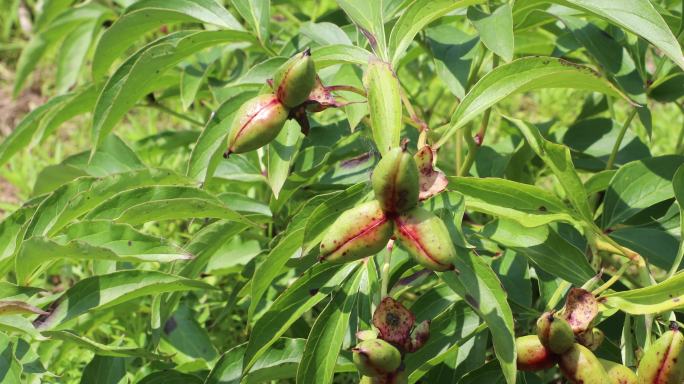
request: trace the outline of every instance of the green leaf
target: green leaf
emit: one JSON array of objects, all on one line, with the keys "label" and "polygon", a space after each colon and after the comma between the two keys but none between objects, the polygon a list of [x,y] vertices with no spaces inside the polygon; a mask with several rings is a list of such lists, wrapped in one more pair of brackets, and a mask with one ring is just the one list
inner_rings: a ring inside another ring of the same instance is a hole
[{"label": "green leaf", "polygon": [[284,184],[288,176],[295,156],[300,143],[303,138],[299,124],[294,120],[288,120],[278,136],[267,146],[267,179],[275,197],[278,198],[280,191]]},{"label": "green leaf", "polygon": [[307,22],[302,24],[300,29],[300,33],[315,42],[323,46],[339,44],[353,46],[353,45],[346,32],[337,25],[330,22],[321,22],[319,23]]},{"label": "green leaf", "polygon": [[508,249],[512,249],[524,255],[546,272],[559,277],[575,285],[580,286],[593,277],[595,273],[583,252],[565,240],[554,230],[547,225],[532,228],[528,228],[509,220],[502,219],[486,225],[482,232],[482,235],[500,244]]},{"label": "green leaf", "polygon": [[671,268],[678,250],[680,242],[678,238],[661,227],[640,226],[638,227],[630,227],[620,228],[610,232],[609,236],[614,239],[620,244],[638,253],[647,260],[650,264],[666,270]]},{"label": "green leaf", "polygon": [[251,27],[256,33],[257,39],[262,42],[268,42],[269,38],[270,8],[271,7],[270,0],[231,0],[237,10],[243,18]]},{"label": "green leaf", "polygon": [[24,284],[28,284],[32,277],[46,269],[52,262],[62,258],[80,260],[102,260],[144,262],[169,262],[189,259],[193,257],[178,247],[173,246],[162,239],[140,233],[128,225],[122,224],[116,224],[109,221],[82,221],[68,227],[64,230],[62,235],[55,237],[51,240],[44,237],[33,237],[24,241],[15,262],[15,269],[18,281]]},{"label": "green leaf", "polygon": [[609,228],[628,219],[644,209],[658,203],[674,197],[672,179],[678,167],[684,163],[684,157],[671,155],[646,159],[641,161],[628,163],[619,169],[613,178],[605,195],[602,222],[603,228]]},{"label": "green leaf", "polygon": [[181,31],[164,37],[149,44],[127,59],[106,82],[99,96],[94,110],[91,130],[94,149],[100,146],[106,135],[110,133],[114,126],[138,100],[151,91],[152,86],[161,73],[174,66],[187,57],[201,50],[215,45],[239,42],[250,42],[254,40],[247,32],[233,31]]},{"label": "green leaf", "polygon": [[38,175],[32,192],[35,196],[51,192],[65,184],[81,176],[88,176],[103,177],[115,174],[141,170],[146,168],[133,150],[129,147],[117,136],[112,134],[105,141],[90,160],[90,151],[82,152],[68,157],[59,164],[44,168]]},{"label": "green leaf", "polygon": [[180,86],[180,97],[183,108],[186,112],[193,103],[201,86],[213,68],[215,63],[220,59],[223,53],[223,50],[215,48],[205,55],[200,55],[198,66],[186,65],[181,73]]},{"label": "green leaf", "polygon": [[207,361],[211,361],[217,357],[217,353],[213,345],[207,329],[200,324],[197,319],[198,314],[188,307],[187,303],[182,303],[166,322],[163,331],[164,340],[168,342],[174,349],[186,356],[193,359],[201,359]]},{"label": "green leaf", "polygon": [[5,164],[11,157],[30,143],[40,126],[40,122],[49,111],[60,108],[65,105],[68,101],[74,97],[73,95],[63,95],[52,98],[44,104],[36,108],[26,115],[12,131],[0,144],[0,165]]},{"label": "green leaf", "polygon": [[[502,363],[504,374],[509,384],[515,383],[516,371],[516,352],[514,343],[515,337],[513,315],[503,285],[489,265],[485,263],[483,259],[472,252],[459,246],[457,250],[457,257],[454,261],[455,270],[438,274],[441,279],[456,293],[465,300],[486,323],[492,335],[496,357]],[[452,242],[457,245],[461,243],[460,227],[463,220],[464,210],[462,199],[456,199],[457,192],[451,192],[449,198],[443,202],[439,213],[446,223],[449,230]]]},{"label": "green leaf", "polygon": [[45,114],[45,116],[40,122],[41,142],[53,134],[62,124],[76,116],[89,112],[93,109],[97,96],[97,89],[93,84],[82,89],[73,92],[71,97],[58,107],[53,108]]},{"label": "green leaf", "polygon": [[251,283],[251,300],[248,313],[249,318],[253,317],[256,309],[263,295],[276,277],[280,274],[288,259],[295,257],[301,256],[304,237],[304,228],[299,228],[294,230],[290,230],[282,235],[279,240],[269,253],[257,267],[254,276],[259,278],[253,279]]},{"label": "green leaf", "polygon": [[0,317],[0,330],[8,332],[16,332],[21,333],[27,335],[31,337],[31,339],[41,341],[45,339],[36,329],[32,323],[27,317],[20,315],[9,315]]},{"label": "green leaf", "polygon": [[10,259],[19,249],[30,222],[36,210],[38,203],[35,202],[31,203],[27,203],[7,217],[0,223],[0,262]]},{"label": "green leaf", "polygon": [[167,292],[183,291],[197,289],[211,290],[215,288],[203,282],[155,271],[135,270],[123,270],[104,275],[90,277],[80,281],[64,292],[59,303],[43,321],[36,325],[39,330],[52,330],[64,323],[94,309],[103,309],[144,296]]},{"label": "green leaf", "polygon": [[20,286],[6,282],[0,282],[0,299],[9,300],[27,300],[36,294],[42,291],[42,289],[33,287],[26,287]]},{"label": "green leaf", "polygon": [[371,61],[368,66],[364,75],[364,82],[367,93],[371,127],[373,138],[377,147],[381,154],[384,154],[391,149],[399,146],[401,130],[403,126],[402,121],[402,114],[401,91],[399,82],[395,74],[389,64],[376,59]]},{"label": "green leaf", "polygon": [[137,384],[201,384],[203,383],[202,379],[190,374],[183,373],[175,370],[165,370],[151,373],[140,380]]},{"label": "green leaf", "polygon": [[79,25],[70,33],[66,36],[62,45],[61,45],[57,61],[57,67],[56,82],[55,86],[57,94],[62,94],[66,92],[75,84],[79,76],[82,72],[82,68],[85,62],[87,54],[94,36],[99,27],[98,20],[92,20]]},{"label": "green leaf", "polygon": [[130,190],[119,193],[91,210],[86,217],[92,220],[113,220],[118,223],[125,223],[136,225],[151,221],[178,219],[201,218],[208,217],[226,219],[249,224],[254,224],[249,220],[226,206],[220,199],[206,191],[194,187],[176,186],[150,186]]},{"label": "green leaf", "polygon": [[116,58],[122,55],[133,42],[139,40],[147,32],[165,25],[181,23],[201,23],[212,24],[225,29],[238,30],[244,30],[239,22],[218,2],[214,0],[144,0],[136,2],[126,9],[125,13],[112,25],[107,29],[100,39],[94,54],[92,70],[94,79],[98,80],[104,76]]},{"label": "green leaf", "polygon": [[608,34],[593,24],[585,21],[579,18],[567,15],[558,15],[557,17],[563,22],[573,35],[587,50],[596,59],[603,69],[611,75],[622,90],[628,94],[632,99],[641,104],[645,104],[647,100],[645,92],[644,82],[639,73],[633,60],[628,51]]},{"label": "green leaf", "polygon": [[16,358],[14,354],[14,347],[9,336],[2,333],[0,333],[0,383],[5,384],[22,383],[22,366]]},{"label": "green leaf", "polygon": [[550,141],[543,138],[538,128],[532,124],[516,119],[506,118],[511,122],[519,129],[532,149],[544,162],[550,169],[556,177],[556,179],[565,191],[566,198],[570,201],[578,214],[586,221],[587,225],[593,225],[593,213],[588,200],[588,196],[584,186],[580,178],[575,169],[571,156],[570,150],[565,146]]},{"label": "green leaf", "polygon": [[[424,29],[428,24],[454,10],[463,7],[484,2],[484,0],[416,0],[411,3],[403,12],[395,24],[390,34],[389,47],[390,54],[392,58],[391,63],[396,65],[405,52],[417,33]],[[512,28],[511,30],[511,39],[512,37]]]},{"label": "green leaf", "polygon": [[85,367],[82,374],[80,384],[118,384],[126,375],[126,360],[120,357],[105,356],[95,355],[93,358]]},{"label": "green leaf", "polygon": [[[684,165],[682,165],[675,174],[672,180],[675,197],[679,206],[680,226],[680,232],[681,230],[679,249],[675,260],[680,260],[679,264],[681,264],[681,261],[684,257]],[[679,265],[673,265],[671,268],[675,271],[679,269]]]},{"label": "green leaf", "polygon": [[372,54],[363,48],[355,46],[342,44],[333,44],[312,49],[312,57],[316,64],[317,69],[323,68],[337,64],[346,64],[367,65],[372,57]]},{"label": "green leaf", "polygon": [[508,62],[513,59],[514,49],[513,20],[511,7],[507,2],[497,8],[490,14],[485,13],[476,7],[468,7],[467,17],[477,30],[480,38],[482,42],[488,49]]},{"label": "green leaf", "polygon": [[[293,378],[296,374],[297,367],[302,358],[306,340],[300,339],[280,338],[274,344],[257,362],[251,372],[243,380],[242,373],[243,357],[246,347],[246,343],[236,346],[224,353],[211,371],[204,384],[259,384],[272,381]],[[336,372],[354,372],[355,368],[349,359],[340,356],[335,367]]]},{"label": "green leaf", "polygon": [[513,94],[544,88],[570,88],[600,92],[620,98],[628,99],[608,81],[588,67],[560,59],[549,57],[526,57],[498,67],[487,74],[476,83],[455,110],[447,127],[435,132],[437,139],[437,146],[443,145],[456,131],[481,114],[499,101]]},{"label": "green leaf", "polygon": [[306,271],[274,301],[270,308],[257,320],[252,329],[250,338],[244,353],[243,372],[248,373],[256,362],[290,327],[301,316],[327,297],[359,266],[355,262],[341,267],[337,265],[325,263],[316,265]]},{"label": "green leaf", "polygon": [[332,383],[336,363],[348,328],[352,310],[355,306],[359,287],[361,279],[367,277],[365,268],[359,268],[353,277],[349,278],[333,297],[329,304],[325,307],[316,320],[307,339],[303,355],[297,370],[296,383],[310,383],[314,382],[323,384]]},{"label": "green leaf", "polygon": [[15,98],[22,89],[28,76],[36,67],[48,50],[53,47],[77,28],[85,23],[93,22],[98,23],[103,19],[114,15],[112,11],[106,7],[97,3],[85,3],[79,6],[71,8],[61,14],[50,23],[48,27],[39,32],[30,40],[28,44],[22,51],[17,64],[16,74],[13,93]]},{"label": "green leaf", "polygon": [[199,137],[195,145],[191,154],[186,175],[191,178],[206,183],[213,177],[213,173],[221,159],[221,155],[227,146],[226,138],[235,113],[242,105],[246,101],[250,99],[253,95],[250,91],[246,93],[242,93],[224,102],[212,115]]},{"label": "green leaf", "polygon": [[504,291],[496,275],[487,264],[478,257],[468,252],[468,260],[454,263],[461,273],[457,274],[452,272],[440,273],[441,279],[473,308],[487,324],[491,333],[494,344],[494,350],[498,360],[505,368],[504,372],[508,383],[515,383],[516,367],[515,335],[514,331],[513,316]]},{"label": "green leaf", "polygon": [[121,357],[141,357],[146,359],[155,360],[162,358],[158,355],[148,351],[143,348],[116,346],[112,346],[99,343],[85,337],[78,335],[72,331],[68,330],[50,330],[48,331],[43,331],[42,335],[51,339],[63,341],[67,344],[72,344],[93,352],[98,355],[104,356]]},{"label": "green leaf", "polygon": [[[407,371],[410,372],[409,382],[414,383],[425,376],[429,371],[443,362],[451,351],[456,350],[460,353],[472,352],[474,357],[481,358],[473,351],[461,350],[460,346],[464,344],[463,340],[476,330],[481,321],[479,316],[462,300],[454,304],[450,309],[434,318],[431,318],[430,331],[432,335],[439,335],[439,337],[431,337],[421,349],[407,356],[406,361]],[[431,382],[429,378],[425,378],[424,381]],[[411,311],[415,313],[415,309],[411,306]],[[416,316],[417,322],[422,320]]]},{"label": "green leaf", "polygon": [[384,26],[384,22],[382,12],[382,1],[348,0],[336,0],[337,3],[352,21],[367,38],[371,47],[375,53],[385,60],[388,59]]},{"label": "green leaf", "polygon": [[495,178],[449,177],[449,188],[458,191],[466,197],[466,208],[495,216],[514,220],[526,227],[535,227],[556,221],[563,221],[574,224],[578,221],[570,214],[561,200],[553,194],[536,186]]},{"label": "green leaf", "polygon": [[661,50],[667,56],[680,67],[684,70],[684,58],[681,47],[668,26],[649,0],[617,0],[605,2],[599,2],[591,0],[552,0],[552,2],[586,11],[594,14],[642,37]]},{"label": "green leaf", "polygon": [[56,17],[61,13],[67,9],[75,0],[45,0],[35,21],[34,26],[37,30],[42,30],[46,26]]},{"label": "green leaf", "polygon": [[600,298],[599,302],[604,306],[608,308],[614,308],[633,315],[650,314],[659,313],[683,307],[684,305],[684,273],[679,273],[660,283],[648,287],[619,292],[609,293]]},{"label": "green leaf", "polygon": [[164,185],[188,185],[191,181],[168,170],[156,169],[146,169],[137,171],[116,174],[97,179],[88,177],[78,179],[64,185],[53,192],[40,204],[31,222],[29,230],[30,235],[42,235],[53,236],[72,220],[88,212],[106,200],[120,192],[151,185],[159,186]]}]

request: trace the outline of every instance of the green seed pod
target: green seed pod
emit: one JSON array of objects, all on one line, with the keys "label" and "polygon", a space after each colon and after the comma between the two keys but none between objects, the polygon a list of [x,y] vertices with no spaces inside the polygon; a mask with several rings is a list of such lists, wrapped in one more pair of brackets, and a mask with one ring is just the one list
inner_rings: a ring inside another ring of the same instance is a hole
[{"label": "green seed pod", "polygon": [[574,344],[567,352],[560,356],[559,365],[561,371],[564,375],[571,383],[582,384],[604,384],[612,382],[601,364],[594,354],[587,348],[579,344]]},{"label": "green seed pod", "polygon": [[291,108],[298,106],[306,101],[315,84],[316,78],[315,66],[308,49],[289,59],[278,71],[274,77],[274,85],[275,93],[278,98],[286,107]]},{"label": "green seed pod", "polygon": [[682,348],[684,345],[684,337],[680,331],[675,327],[666,332],[647,349],[638,366],[638,384],[680,384],[684,379],[684,356],[682,356]]},{"label": "green seed pod", "polygon": [[535,335],[526,335],[528,336],[518,337],[515,342],[517,354],[517,359],[516,363],[519,370],[526,371],[537,371],[550,368],[557,362],[558,356],[553,354],[540,343],[539,338]]},{"label": "green seed pod", "polygon": [[320,260],[339,263],[349,262],[370,256],[382,250],[387,244],[392,235],[393,227],[392,221],[388,219],[377,201],[373,200],[348,210],[341,214],[338,218],[329,228],[320,245]]},{"label": "green seed pod", "polygon": [[637,384],[637,376],[632,370],[625,366],[614,362],[602,359],[599,360],[610,379],[610,384]]},{"label": "green seed pod", "polygon": [[559,354],[565,353],[568,350],[573,346],[575,339],[572,329],[566,320],[555,315],[551,312],[547,312],[542,314],[537,321],[537,334],[541,343],[543,345],[554,353]]},{"label": "green seed pod", "polygon": [[408,375],[406,371],[401,371],[401,372],[384,375],[375,377],[363,376],[359,384],[408,384]]},{"label": "green seed pod", "polygon": [[248,152],[259,148],[271,142],[279,133],[283,127],[288,117],[289,112],[278,99],[271,94],[264,94],[256,97],[246,102],[236,113],[230,131],[228,138],[228,150],[227,154]]},{"label": "green seed pod", "polygon": [[416,206],[418,202],[419,192],[419,184],[418,169],[414,158],[403,148],[394,148],[385,154],[377,165],[373,172],[372,179],[372,185],[376,196],[382,207],[386,212],[399,213],[409,210]]},{"label": "green seed pod", "polygon": [[359,372],[366,376],[374,377],[391,373],[397,370],[401,363],[401,354],[399,350],[382,339],[364,340],[352,349],[353,355],[353,361]]},{"label": "green seed pod", "polygon": [[456,251],[446,226],[442,220],[431,212],[419,207],[396,217],[395,222],[396,228],[395,233],[397,238],[405,250],[413,257],[415,261],[427,268],[436,271],[445,271],[454,269],[453,261],[456,257]]}]

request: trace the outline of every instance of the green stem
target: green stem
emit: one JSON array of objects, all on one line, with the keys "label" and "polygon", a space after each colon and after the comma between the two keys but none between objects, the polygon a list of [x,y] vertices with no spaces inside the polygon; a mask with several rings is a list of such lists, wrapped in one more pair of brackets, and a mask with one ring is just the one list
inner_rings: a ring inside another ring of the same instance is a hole
[{"label": "green stem", "polygon": [[136,107],[143,107],[156,109],[171,115],[179,119],[183,120],[192,124],[196,126],[202,127],[205,125],[201,122],[193,119],[175,111],[174,111],[163,105],[158,103],[154,103],[152,104],[141,104]]},{"label": "green stem", "polygon": [[638,109],[634,108],[624,123],[621,129],[614,145],[606,166],[606,170],[612,169],[617,155],[627,130],[633,119],[637,115],[637,110]]},{"label": "green stem", "polygon": [[381,299],[382,299],[388,296],[388,290],[390,275],[390,270],[391,256],[394,244],[394,240],[389,240],[387,247],[387,255],[384,259],[381,271]]},{"label": "green stem", "polygon": [[614,283],[618,281],[625,272],[630,265],[630,262],[625,262],[615,274],[607,281],[602,285],[591,292],[595,296],[597,296],[604,291],[611,287]]},{"label": "green stem", "polygon": [[484,113],[480,127],[475,137],[477,137],[477,142],[472,135],[472,130],[469,126],[463,131],[464,138],[468,146],[468,152],[465,160],[462,166],[458,171],[459,176],[467,175],[475,160],[479,148],[484,141],[491,114],[491,108],[488,108]]}]

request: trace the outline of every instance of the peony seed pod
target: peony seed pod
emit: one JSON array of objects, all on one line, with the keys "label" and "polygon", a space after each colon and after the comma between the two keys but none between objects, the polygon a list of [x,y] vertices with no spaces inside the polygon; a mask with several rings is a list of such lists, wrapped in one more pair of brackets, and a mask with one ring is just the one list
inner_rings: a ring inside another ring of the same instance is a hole
[{"label": "peony seed pod", "polygon": [[526,371],[537,371],[550,368],[557,362],[558,356],[554,354],[543,346],[536,335],[527,335],[529,336],[518,337],[515,342],[517,354],[517,359],[516,363],[519,370]]},{"label": "peony seed pod", "polygon": [[599,360],[610,379],[610,384],[637,384],[637,376],[632,370],[625,366],[614,362],[602,359]]},{"label": "peony seed pod", "polygon": [[575,339],[572,329],[566,320],[560,317],[556,316],[551,312],[547,312],[542,314],[537,321],[537,334],[541,343],[543,345],[554,353],[559,354],[565,353],[568,350],[573,346]]},{"label": "peony seed pod", "polygon": [[287,108],[293,108],[307,101],[316,81],[316,75],[315,66],[308,49],[289,59],[275,74],[273,84],[276,96]]},{"label": "peony seed pod", "polygon": [[352,349],[353,355],[353,361],[359,372],[365,376],[374,377],[391,373],[397,370],[401,364],[401,354],[398,349],[385,341],[381,339],[364,340]]},{"label": "peony seed pod", "polygon": [[566,378],[572,383],[580,384],[604,384],[612,382],[602,365],[596,357],[588,348],[576,343],[565,353],[561,355],[558,363],[561,371]]},{"label": "peony seed pod", "polygon": [[408,352],[414,352],[418,350],[423,347],[428,340],[430,335],[430,329],[429,331],[430,324],[430,320],[424,320],[415,327],[411,333],[409,338],[404,348]]},{"label": "peony seed pod", "polygon": [[376,376],[376,377],[363,376],[359,384],[408,384],[408,375],[406,371],[402,371],[400,372],[387,374],[387,375]]},{"label": "peony seed pod", "polygon": [[596,328],[592,328],[576,335],[577,342],[585,346],[591,350],[594,351],[600,347],[603,342],[605,338],[605,334],[600,329]]},{"label": "peony seed pod", "polygon": [[346,211],[333,223],[324,236],[320,246],[320,260],[338,263],[349,262],[370,256],[382,250],[387,244],[392,235],[393,223],[387,217],[376,200],[362,204]]},{"label": "peony seed pod", "polygon": [[431,212],[419,207],[396,217],[395,222],[396,227],[395,232],[397,238],[405,250],[413,257],[415,261],[427,268],[436,271],[445,271],[454,269],[453,261],[456,257],[456,251],[447,228],[443,221]]},{"label": "peony seed pod", "polygon": [[682,356],[682,348],[684,345],[684,337],[677,327],[673,325],[672,329],[666,332],[647,349],[638,366],[638,384],[680,384],[684,379],[684,356]]},{"label": "peony seed pod", "polygon": [[236,113],[228,137],[228,154],[233,153],[242,153],[251,151],[259,148],[271,142],[279,133],[283,127],[289,115],[289,111],[271,94],[263,94],[255,97],[246,102]]},{"label": "peony seed pod", "polygon": [[384,155],[374,170],[372,176],[372,184],[375,195],[382,207],[386,212],[399,213],[409,210],[416,206],[418,202],[419,192],[420,187],[419,182],[418,169],[414,158],[403,148],[398,147],[391,150]]}]

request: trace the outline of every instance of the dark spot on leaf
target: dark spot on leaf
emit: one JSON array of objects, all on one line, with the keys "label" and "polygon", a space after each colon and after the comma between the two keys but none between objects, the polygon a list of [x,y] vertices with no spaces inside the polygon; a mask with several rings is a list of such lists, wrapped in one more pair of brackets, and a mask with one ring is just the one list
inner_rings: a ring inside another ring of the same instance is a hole
[{"label": "dark spot on leaf", "polygon": [[479,302],[472,296],[468,294],[465,295],[465,300],[474,308],[479,309]]},{"label": "dark spot on leaf", "polygon": [[177,326],[177,322],[176,322],[174,317],[172,315],[166,322],[163,330],[165,334],[169,335]]}]

